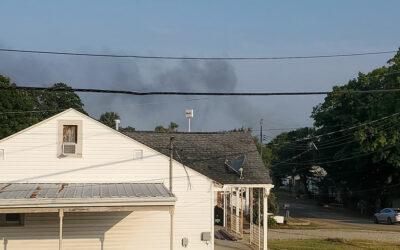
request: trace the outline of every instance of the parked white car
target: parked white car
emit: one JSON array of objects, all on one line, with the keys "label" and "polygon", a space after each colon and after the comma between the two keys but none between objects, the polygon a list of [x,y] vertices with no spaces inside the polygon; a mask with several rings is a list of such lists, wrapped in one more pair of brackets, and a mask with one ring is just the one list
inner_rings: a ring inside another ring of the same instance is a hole
[{"label": "parked white car", "polygon": [[374,214],[374,221],[377,225],[380,222],[385,222],[388,224],[392,224],[400,222],[400,208],[384,208],[379,212]]}]

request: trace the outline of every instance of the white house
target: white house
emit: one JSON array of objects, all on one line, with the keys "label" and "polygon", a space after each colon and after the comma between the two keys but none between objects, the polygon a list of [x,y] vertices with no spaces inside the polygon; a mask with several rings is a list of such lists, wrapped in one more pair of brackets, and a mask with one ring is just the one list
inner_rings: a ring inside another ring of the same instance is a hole
[{"label": "white house", "polygon": [[[215,195],[223,193],[226,214],[229,206],[226,201],[234,191],[239,195],[254,189],[261,190],[266,198],[272,186],[268,173],[263,166],[250,134],[241,132],[227,133],[181,133],[165,134],[149,132],[120,133],[73,109],[69,109],[4,139],[0,140],[0,248],[9,250],[18,249],[206,249],[214,249],[214,217]],[[235,208],[239,215],[244,208]],[[266,229],[263,235],[266,239]]]}]

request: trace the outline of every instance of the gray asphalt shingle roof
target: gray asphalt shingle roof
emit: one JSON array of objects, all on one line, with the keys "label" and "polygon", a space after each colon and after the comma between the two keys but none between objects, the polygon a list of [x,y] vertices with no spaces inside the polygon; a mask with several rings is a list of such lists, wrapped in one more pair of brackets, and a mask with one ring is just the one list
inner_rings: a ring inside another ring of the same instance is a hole
[{"label": "gray asphalt shingle roof", "polygon": [[[269,172],[264,165],[258,152],[251,133],[247,132],[227,132],[205,133],[163,133],[144,131],[139,131],[135,132],[129,132],[123,133],[128,136],[154,149],[159,152],[169,156],[169,149],[170,137],[174,136],[174,147],[177,149],[174,155],[175,160],[222,184],[268,184],[272,183]],[[243,180],[237,174],[233,172],[225,164],[242,155],[247,156],[243,166]]]}]

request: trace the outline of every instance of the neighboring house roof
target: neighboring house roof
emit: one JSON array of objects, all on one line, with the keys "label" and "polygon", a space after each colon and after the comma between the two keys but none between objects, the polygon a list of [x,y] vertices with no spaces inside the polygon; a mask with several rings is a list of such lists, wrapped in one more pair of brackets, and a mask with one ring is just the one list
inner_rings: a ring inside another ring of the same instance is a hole
[{"label": "neighboring house roof", "polygon": [[0,183],[0,207],[6,206],[11,206],[15,204],[26,205],[76,203],[83,202],[87,203],[96,202],[143,202],[176,201],[174,196],[162,183]]},{"label": "neighboring house roof", "polygon": [[[193,132],[191,133],[162,133],[146,131],[139,131],[135,132],[129,132],[123,133],[128,136],[168,156],[170,153],[169,147],[171,135],[174,137],[174,146],[176,149],[174,156],[175,160],[200,173],[222,184],[268,184],[272,183],[269,173],[262,161],[250,132],[226,132],[204,133]],[[227,163],[245,154],[245,161],[243,167],[243,177],[242,180],[238,174],[228,168]]]}]

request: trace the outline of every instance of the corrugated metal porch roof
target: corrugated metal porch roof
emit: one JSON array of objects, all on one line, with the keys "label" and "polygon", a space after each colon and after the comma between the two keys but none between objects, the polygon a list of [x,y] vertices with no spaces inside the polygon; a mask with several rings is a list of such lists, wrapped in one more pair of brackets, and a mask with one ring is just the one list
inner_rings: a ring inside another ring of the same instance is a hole
[{"label": "corrugated metal porch roof", "polygon": [[163,198],[174,197],[163,184],[159,183],[0,183],[0,200],[3,199],[64,199],[85,198],[89,199],[94,198],[98,199],[105,198]]},{"label": "corrugated metal porch roof", "polygon": [[111,206],[132,206],[139,205],[143,206],[150,205],[172,205],[175,201],[175,197],[162,183],[0,183],[0,208],[15,207],[77,207],[81,206],[83,207],[102,206],[106,207]]}]

